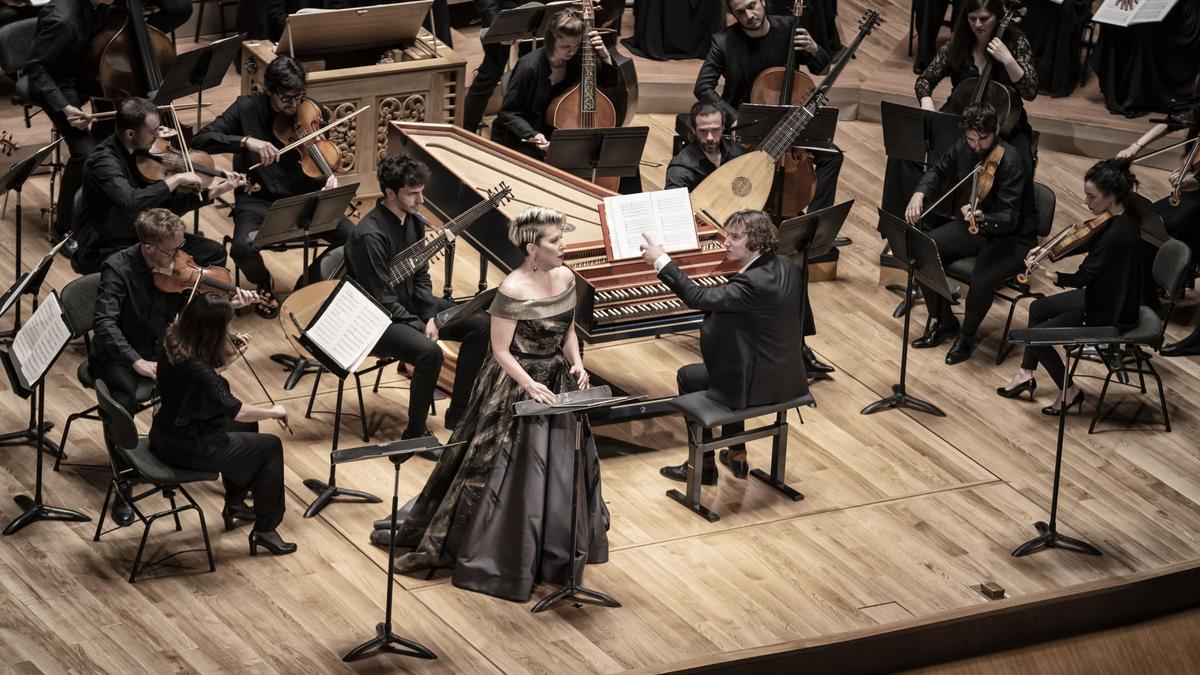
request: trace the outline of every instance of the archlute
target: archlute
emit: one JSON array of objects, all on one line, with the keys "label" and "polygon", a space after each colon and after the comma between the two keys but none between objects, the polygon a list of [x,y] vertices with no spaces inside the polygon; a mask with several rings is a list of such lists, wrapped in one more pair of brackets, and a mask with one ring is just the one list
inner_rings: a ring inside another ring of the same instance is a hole
[{"label": "archlute", "polygon": [[860,25],[858,35],[846,49],[830,73],[812,93],[803,106],[791,108],[764,139],[759,148],[723,164],[698,185],[691,195],[694,211],[702,217],[720,227],[731,214],[744,209],[762,210],[770,194],[776,164],[785,151],[791,148],[801,132],[814,117],[840,74],[861,43],[882,22],[879,13],[872,10],[865,13]]}]

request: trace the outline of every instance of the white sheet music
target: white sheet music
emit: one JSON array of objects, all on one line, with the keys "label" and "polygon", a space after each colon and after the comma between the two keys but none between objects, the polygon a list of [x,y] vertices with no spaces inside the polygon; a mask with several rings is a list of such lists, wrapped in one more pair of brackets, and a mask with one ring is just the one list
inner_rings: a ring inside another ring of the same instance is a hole
[{"label": "white sheet music", "polygon": [[63,347],[71,339],[71,332],[64,320],[62,310],[56,294],[51,293],[44,300],[14,338],[10,355],[22,386],[28,389],[41,379]]},{"label": "white sheet music", "polygon": [[1132,8],[1127,10],[1119,8],[1116,0],[1105,0],[1093,16],[1092,21],[1099,23],[1104,23],[1117,26],[1128,26],[1136,24],[1158,22],[1162,21],[1173,8],[1178,0],[1138,0]]},{"label": "white sheet music", "polygon": [[307,336],[342,368],[350,372],[355,371],[367,357],[391,322],[390,316],[382,310],[366,295],[351,283],[343,283],[335,295],[316,321],[306,331]]},{"label": "white sheet music", "polygon": [[649,234],[654,241],[662,243],[667,253],[699,249],[699,242],[689,194],[684,187],[667,190],[629,195],[621,195],[604,198],[605,219],[614,261],[638,258],[641,254],[640,247],[644,241],[643,234]]}]

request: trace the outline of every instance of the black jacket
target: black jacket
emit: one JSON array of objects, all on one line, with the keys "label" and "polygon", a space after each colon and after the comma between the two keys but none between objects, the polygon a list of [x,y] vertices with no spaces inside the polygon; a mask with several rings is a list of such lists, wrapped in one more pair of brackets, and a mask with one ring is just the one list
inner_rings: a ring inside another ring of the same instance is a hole
[{"label": "black jacket", "polygon": [[393,258],[414,243],[424,239],[425,225],[419,217],[409,215],[402,221],[383,205],[381,200],[358,224],[344,245],[347,276],[355,281],[391,314],[392,322],[403,322],[423,331],[427,321],[437,313],[439,306],[433,292],[427,264],[421,267],[403,283],[393,286],[390,281],[389,264]]},{"label": "black jacket", "polygon": [[[717,168],[706,156],[698,143],[693,142],[686,146],[671,161],[667,169],[665,189],[684,187],[690,192],[694,189]],[[726,137],[721,140],[721,158],[722,164],[743,154],[743,148]]]},{"label": "black jacket", "polygon": [[69,104],[79,104],[81,100],[77,92],[77,77],[82,65],[84,51],[90,39],[99,30],[108,7],[93,8],[89,0],[54,0],[39,11],[36,36],[32,49],[22,73],[28,77],[35,101],[55,111],[61,111]]},{"label": "black jacket", "polygon": [[[1021,214],[1032,214],[1033,208],[1025,200],[1032,201],[1032,194],[1026,194],[1027,180],[1016,150],[1003,139],[996,141],[1004,147],[1004,155],[998,167],[992,187],[987,196],[977,207],[984,215],[984,221],[980,223],[981,233],[987,236],[1017,236],[1023,241],[1033,242],[1036,238],[1037,218]],[[915,189],[925,195],[925,208],[929,207],[942,196],[944,190],[952,186],[971,173],[980,160],[963,137],[961,138],[930,166]],[[957,195],[969,195],[971,181],[967,181],[949,200],[955,200]],[[951,205],[955,218],[959,218],[960,207],[968,202],[961,199]]]},{"label": "black jacket", "polygon": [[1072,255],[1086,252],[1086,257],[1074,273],[1058,273],[1056,283],[1061,288],[1085,288],[1085,324],[1089,326],[1115,326],[1122,331],[1127,331],[1138,324],[1141,300],[1142,263],[1140,225],[1130,213],[1124,213],[1111,219],[1084,244],[1073,251]]},{"label": "black jacket", "polygon": [[727,284],[705,289],[692,282],[673,261],[659,272],[659,278],[691,308],[709,312],[703,322],[700,335],[702,357],[709,377],[708,397],[733,409],[779,403],[807,393],[807,381],[801,347],[800,309],[803,291],[800,269],[786,257],[768,253],[755,260],[745,272],[731,276]]},{"label": "black jacket", "polygon": [[[579,82],[581,77],[582,57],[578,54],[567,63],[563,80],[553,86],[550,82],[551,67],[544,47],[523,56],[511,72],[500,111],[492,132],[493,139],[507,146],[526,152],[533,146],[523,146],[521,142],[541,132],[549,140],[554,128],[546,119],[546,109],[555,98]],[[619,72],[615,67],[597,59],[597,86],[607,86],[617,83]]]},{"label": "black jacket", "polygon": [[94,316],[95,356],[97,363],[114,363],[130,367],[136,359],[157,360],[161,353],[162,341],[166,328],[185,303],[186,295],[177,293],[162,293],[154,284],[152,274],[140,251],[140,246],[135,244],[108,257],[103,263]]},{"label": "black jacket", "polygon": [[[760,71],[750,72],[748,45],[752,39],[747,37],[739,25],[735,24],[713,35],[709,51],[699,71],[694,88],[694,94],[697,99],[711,101],[720,106],[730,120],[736,119],[738,106],[749,101],[752,85]],[[763,56],[771,68],[786,66],[788,49],[793,42],[795,17],[767,15],[771,27],[760,46],[765,51]],[[822,46],[818,45],[817,53],[813,55],[803,52],[797,52],[797,67],[805,66],[813,73],[822,73],[829,65],[832,59]],[[725,80],[723,92],[718,96],[716,89],[718,82],[723,76]],[[805,27],[806,23],[801,19],[800,27]]]}]

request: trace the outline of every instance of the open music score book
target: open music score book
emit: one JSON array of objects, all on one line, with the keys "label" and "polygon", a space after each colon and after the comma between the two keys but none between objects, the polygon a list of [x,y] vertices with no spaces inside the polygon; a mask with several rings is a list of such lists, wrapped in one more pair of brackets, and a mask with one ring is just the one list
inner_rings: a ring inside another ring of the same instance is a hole
[{"label": "open music score book", "polygon": [[648,233],[653,241],[661,243],[667,253],[696,250],[700,248],[695,218],[692,208],[689,194],[685,187],[665,190],[607,197],[599,206],[603,237],[609,261],[629,260],[641,257],[640,247],[644,242],[643,233]]},{"label": "open music score book", "polygon": [[1128,10],[1122,9],[1117,6],[1117,0],[1105,0],[1092,17],[1093,22],[1123,27],[1143,23],[1162,22],[1179,0],[1137,0],[1136,4]]},{"label": "open music score book", "polygon": [[303,333],[310,340],[345,372],[354,372],[370,354],[384,332],[392,323],[390,315],[372,298],[351,280],[343,279],[320,309]]},{"label": "open music score book", "polygon": [[71,339],[71,330],[67,323],[56,293],[51,292],[39,305],[31,317],[20,329],[14,339],[9,354],[18,382],[23,389],[30,391],[44,376],[47,371]]}]

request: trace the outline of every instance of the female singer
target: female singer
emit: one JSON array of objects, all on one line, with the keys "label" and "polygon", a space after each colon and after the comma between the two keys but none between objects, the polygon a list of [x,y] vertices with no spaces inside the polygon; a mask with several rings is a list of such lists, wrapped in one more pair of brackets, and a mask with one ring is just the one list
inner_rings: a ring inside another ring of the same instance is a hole
[{"label": "female singer", "polygon": [[[530,208],[509,225],[509,240],[525,252],[525,261],[504,280],[491,307],[491,353],[482,368],[467,410],[449,441],[465,444],[444,450],[429,479],[395,534],[397,545],[415,548],[395,562],[397,571],[453,566],[454,585],[521,603],[528,600],[537,581],[565,582],[570,564],[580,573],[584,564],[606,562],[608,513],[601,496],[598,456],[589,430],[585,425],[581,507],[574,526],[569,519],[572,482],[571,434],[574,424],[564,417],[515,418],[512,405],[525,398],[551,404],[558,393],[589,386],[574,327],[575,289],[573,272],[563,265],[563,216],[548,208]],[[386,546],[390,520],[383,520],[371,541]],[[568,550],[572,525],[580,531],[576,552]]]},{"label": "female singer", "polygon": [[[158,364],[157,378],[160,406],[153,419],[149,438],[151,451],[165,464],[187,470],[221,472],[225,487],[225,505],[222,514],[226,531],[233,529],[235,520],[255,520],[249,539],[250,555],[256,555],[259,545],[276,555],[296,552],[296,544],[285,542],[276,530],[284,515],[283,460],[281,439],[273,435],[257,433],[257,421],[272,419],[287,420],[287,411],[279,405],[268,408],[245,404],[232,396],[228,383],[220,373],[239,355],[228,329],[234,313],[230,301],[215,294],[199,294],[188,304],[167,331],[164,340],[166,358]],[[248,490],[253,492],[253,511],[243,503]],[[249,337],[239,336],[243,349]]]},{"label": "female singer", "polygon": [[[1076,273],[1044,272],[1057,286],[1074,289],[1036,300],[1030,305],[1028,326],[1033,327],[1114,326],[1124,332],[1138,323],[1141,292],[1141,262],[1137,247],[1140,237],[1139,223],[1127,211],[1126,200],[1138,182],[1130,171],[1128,160],[1103,160],[1092,166],[1084,177],[1085,204],[1094,216],[1108,213],[1112,217],[1088,240],[1071,253],[1088,252]],[[1032,401],[1036,385],[1033,372],[1040,363],[1058,386],[1062,384],[1065,366],[1054,346],[1026,347],[1021,366],[1006,388],[998,388],[997,393],[1004,398],[1015,398],[1027,390]],[[1064,399],[1068,408],[1078,406],[1082,409],[1083,392],[1071,383],[1065,392],[1060,391],[1053,405],[1043,408],[1043,414],[1057,415]],[[1039,249],[1035,249],[1027,256],[1027,261],[1037,254]]]}]

